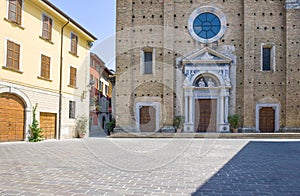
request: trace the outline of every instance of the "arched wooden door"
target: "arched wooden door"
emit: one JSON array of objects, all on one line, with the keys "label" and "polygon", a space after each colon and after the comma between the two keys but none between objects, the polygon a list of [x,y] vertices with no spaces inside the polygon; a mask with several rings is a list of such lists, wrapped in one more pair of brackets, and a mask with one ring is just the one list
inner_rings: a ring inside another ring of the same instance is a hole
[{"label": "arched wooden door", "polygon": [[24,140],[24,133],[25,111],[25,107],[23,102],[17,95],[6,93],[2,93],[4,94],[0,94],[0,142],[16,141],[20,141]]},{"label": "arched wooden door", "polygon": [[271,107],[265,107],[261,108],[259,116],[259,128],[260,132],[265,133],[271,133],[275,131],[275,110]]}]

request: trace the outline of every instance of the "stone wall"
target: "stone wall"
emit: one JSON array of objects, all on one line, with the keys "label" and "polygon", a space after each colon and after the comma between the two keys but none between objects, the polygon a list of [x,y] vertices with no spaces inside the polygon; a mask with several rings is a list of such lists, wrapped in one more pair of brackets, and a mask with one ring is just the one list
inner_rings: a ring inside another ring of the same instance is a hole
[{"label": "stone wall", "polygon": [[[117,124],[130,124],[134,118],[129,113],[131,95],[137,87],[147,83],[144,95],[150,99],[157,96],[162,98],[163,114],[166,118],[163,125],[170,125],[174,116],[183,112],[182,100],[177,98],[175,88],[177,80],[182,80],[176,74],[176,58],[181,57],[193,50],[207,46],[196,41],[191,37],[188,31],[188,20],[191,13],[197,8],[203,6],[211,6],[219,8],[225,15],[227,20],[227,29],[224,36],[218,41],[207,45],[214,48],[226,46],[233,48],[236,58],[236,105],[235,112],[241,115],[243,120],[242,127],[255,130],[255,109],[257,103],[275,103],[280,105],[280,127],[300,127],[299,98],[299,64],[300,18],[299,1],[265,1],[259,0],[253,1],[223,0],[194,0],[190,1],[182,0],[148,0],[117,0],[117,57],[116,64],[117,70],[116,93],[116,108]],[[155,70],[153,75],[140,75],[141,52],[144,47],[155,48]],[[266,72],[261,70],[261,52],[262,44],[272,44],[275,48],[275,63],[274,70]],[[147,93],[147,88],[155,91],[154,95]],[[155,82],[163,84],[164,88],[156,87]],[[171,89],[174,93],[166,93]]]}]

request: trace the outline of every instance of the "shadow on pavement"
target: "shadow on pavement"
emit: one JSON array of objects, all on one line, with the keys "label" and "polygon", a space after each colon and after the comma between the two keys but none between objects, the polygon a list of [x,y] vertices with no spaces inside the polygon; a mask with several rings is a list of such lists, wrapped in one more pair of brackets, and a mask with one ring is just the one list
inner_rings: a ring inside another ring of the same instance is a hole
[{"label": "shadow on pavement", "polygon": [[300,142],[265,142],[254,141],[250,142],[220,170],[202,186],[198,188],[196,192],[191,195],[197,195],[300,195]]}]

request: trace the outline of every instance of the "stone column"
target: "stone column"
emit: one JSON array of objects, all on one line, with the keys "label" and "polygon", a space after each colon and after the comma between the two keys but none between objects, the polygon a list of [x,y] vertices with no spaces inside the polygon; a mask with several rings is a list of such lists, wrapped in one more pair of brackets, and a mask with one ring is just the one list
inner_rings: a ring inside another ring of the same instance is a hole
[{"label": "stone column", "polygon": [[189,98],[186,94],[185,96],[185,109],[184,107],[185,113],[185,123],[188,123],[189,121],[189,102],[188,104],[189,100]]},{"label": "stone column", "polygon": [[220,100],[220,123],[221,125],[224,124],[224,97],[221,93]]},{"label": "stone column", "polygon": [[193,104],[192,101],[193,101],[191,96],[189,96],[189,123],[193,123],[192,114],[193,106],[192,108]]},{"label": "stone column", "polygon": [[225,113],[224,116],[225,114],[224,119],[225,124],[228,124],[228,114],[229,102],[229,98],[227,95],[225,98]]}]

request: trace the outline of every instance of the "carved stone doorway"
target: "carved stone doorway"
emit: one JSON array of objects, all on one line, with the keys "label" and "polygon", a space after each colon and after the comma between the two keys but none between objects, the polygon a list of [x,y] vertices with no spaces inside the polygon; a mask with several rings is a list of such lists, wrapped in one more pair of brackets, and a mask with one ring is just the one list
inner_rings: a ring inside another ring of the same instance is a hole
[{"label": "carved stone doorway", "polygon": [[264,107],[260,109],[259,120],[259,128],[260,132],[265,133],[271,133],[275,131],[275,109],[274,111],[273,107]]}]

